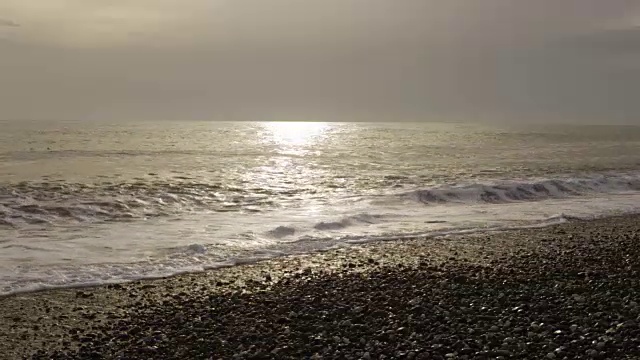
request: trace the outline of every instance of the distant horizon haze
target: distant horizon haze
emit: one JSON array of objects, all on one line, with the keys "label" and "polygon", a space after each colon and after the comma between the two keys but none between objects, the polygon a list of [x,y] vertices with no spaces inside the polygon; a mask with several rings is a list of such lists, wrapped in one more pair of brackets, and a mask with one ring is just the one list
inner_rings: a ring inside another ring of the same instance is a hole
[{"label": "distant horizon haze", "polygon": [[179,2],[166,0],[113,1],[81,0],[5,0],[0,3],[0,119],[150,120],[167,119],[175,120],[260,121],[290,120],[345,121],[422,121],[528,123],[640,124],[640,2],[625,0],[525,0],[516,2],[507,0],[405,0],[400,2],[385,0],[187,0]]}]

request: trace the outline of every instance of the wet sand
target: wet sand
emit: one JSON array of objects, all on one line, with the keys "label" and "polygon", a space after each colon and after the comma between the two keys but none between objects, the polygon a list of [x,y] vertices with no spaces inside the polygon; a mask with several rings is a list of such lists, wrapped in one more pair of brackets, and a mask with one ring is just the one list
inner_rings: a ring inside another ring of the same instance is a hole
[{"label": "wet sand", "polygon": [[576,221],[546,228],[371,244],[303,256],[295,256],[164,279],[82,289],[55,290],[0,298],[0,359],[230,359],[333,358],[356,359],[487,359],[491,358],[604,359],[640,358],[640,216],[624,216],[590,221]]}]

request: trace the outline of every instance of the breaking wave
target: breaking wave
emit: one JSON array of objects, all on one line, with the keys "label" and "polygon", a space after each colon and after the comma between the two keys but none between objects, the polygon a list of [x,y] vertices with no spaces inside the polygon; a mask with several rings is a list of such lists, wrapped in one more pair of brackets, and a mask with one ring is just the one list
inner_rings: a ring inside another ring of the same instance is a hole
[{"label": "breaking wave", "polygon": [[387,216],[380,214],[374,214],[363,213],[344,217],[338,220],[326,220],[311,224],[307,227],[283,226],[284,225],[278,226],[266,232],[269,237],[277,239],[280,239],[289,237],[312,231],[327,232],[343,230],[350,227],[368,225],[379,223]]},{"label": "breaking wave", "polygon": [[172,215],[192,211],[232,212],[237,211],[258,212],[273,205],[274,200],[269,191],[257,189],[246,190],[214,184],[189,183],[139,182],[112,184],[113,183],[93,184],[52,182],[36,183],[23,182],[18,184],[0,186],[0,226],[19,227],[25,225],[50,225],[74,223],[121,221],[128,221]]},{"label": "breaking wave", "polygon": [[353,225],[360,224],[372,224],[378,222],[382,215],[360,214],[352,216],[346,217],[338,221],[323,221],[318,223],[314,225],[314,230],[338,230],[346,228]]},{"label": "breaking wave", "polygon": [[[25,226],[53,226],[61,224],[130,221],[184,214],[189,212],[258,213],[284,206],[295,206],[296,199],[306,196],[309,189],[278,191],[263,189],[234,187],[213,183],[141,181],[126,183],[109,183],[89,184],[56,182],[22,183],[0,186],[0,228],[19,228]],[[496,204],[557,199],[612,193],[640,192],[640,173],[611,173],[569,178],[541,179],[530,181],[506,181],[489,183],[447,184],[429,188],[397,193],[397,187],[383,187],[375,190],[372,200],[385,199],[400,200],[429,205],[483,204]],[[379,221],[374,215],[361,214],[334,220],[318,222],[312,227],[318,231],[332,231]],[[274,228],[269,235],[275,238],[282,238],[298,233],[297,229],[289,227]],[[331,194],[319,201],[332,201]],[[371,208],[377,206],[373,201]]]},{"label": "breaking wave", "polygon": [[602,174],[577,178],[553,179],[542,179],[535,181],[506,181],[487,184],[480,183],[463,185],[447,185],[431,188],[411,191],[399,194],[400,197],[429,205],[442,204],[466,204],[481,203],[494,204],[554,199],[610,193],[618,193],[640,191],[640,174]]}]

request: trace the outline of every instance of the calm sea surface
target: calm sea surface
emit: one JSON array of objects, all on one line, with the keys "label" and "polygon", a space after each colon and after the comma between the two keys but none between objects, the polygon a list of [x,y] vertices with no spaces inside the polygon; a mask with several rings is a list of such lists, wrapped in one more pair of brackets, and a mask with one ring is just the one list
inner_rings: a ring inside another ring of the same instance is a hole
[{"label": "calm sea surface", "polygon": [[8,122],[0,122],[0,294],[54,287],[104,283],[175,274],[282,255],[308,252],[370,241],[390,240],[440,234],[554,224],[575,217],[590,217],[639,211],[640,207],[640,127],[611,126],[495,127],[457,124],[291,123],[140,122],[126,123],[46,122]]}]

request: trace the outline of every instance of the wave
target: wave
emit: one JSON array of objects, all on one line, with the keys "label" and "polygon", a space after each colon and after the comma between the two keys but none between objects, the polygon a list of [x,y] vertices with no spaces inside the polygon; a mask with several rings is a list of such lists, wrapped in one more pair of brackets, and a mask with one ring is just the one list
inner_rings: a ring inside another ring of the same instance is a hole
[{"label": "wave", "polygon": [[416,201],[427,205],[446,204],[479,204],[483,203],[492,204],[532,201],[537,201],[607,193],[618,193],[636,191],[640,191],[640,174],[601,174],[583,177],[554,179],[541,179],[534,181],[506,181],[490,183],[480,183],[461,185],[447,185],[401,193],[397,195],[401,198]]},{"label": "wave", "polygon": [[[82,223],[135,221],[198,212],[239,213],[260,213],[283,207],[294,207],[310,195],[308,188],[293,189],[245,188],[238,186],[227,186],[220,183],[203,183],[188,181],[175,181],[142,180],[122,183],[105,183],[27,182],[0,186],[0,228],[20,228],[24,226],[37,226],[42,227]],[[328,205],[340,196],[346,201],[352,201],[351,196],[368,203],[373,214],[377,205],[384,206],[383,202],[400,200],[429,205],[483,204],[497,204],[517,202],[536,201],[601,194],[640,191],[640,173],[608,173],[569,178],[539,179],[532,181],[505,181],[489,183],[474,183],[463,185],[450,184],[399,193],[396,187],[383,186],[379,188],[366,190],[366,194],[327,194],[323,197],[313,193],[314,200]],[[358,225],[378,223],[380,219],[375,216],[363,214],[318,222],[304,231],[337,231]],[[288,237],[299,232],[296,228],[283,227],[272,230],[270,236],[276,238]]]},{"label": "wave", "polygon": [[192,211],[205,211],[222,212],[237,211],[258,212],[275,204],[272,194],[266,189],[243,189],[217,184],[206,184],[186,181],[178,182],[144,181],[121,183],[106,183],[94,184],[53,182],[25,182],[9,185],[0,186],[0,227],[19,227],[25,225],[49,225],[91,222],[128,221],[167,216]]},{"label": "wave", "polygon": [[294,235],[296,233],[296,229],[294,227],[288,226],[279,226],[275,228],[267,232],[267,233],[270,237],[277,238],[283,238],[285,237]]},{"label": "wave", "polygon": [[350,227],[355,226],[369,225],[379,223],[387,215],[377,214],[360,213],[355,215],[347,216],[335,221],[328,220],[322,221],[312,224],[307,228],[290,226],[279,226],[266,232],[269,237],[277,239],[280,239],[293,236],[297,234],[306,233],[313,230],[323,232],[327,232],[343,230]]},{"label": "wave", "polygon": [[353,225],[362,224],[371,224],[379,222],[377,221],[384,215],[373,215],[364,213],[346,217],[338,221],[323,221],[318,223],[314,225],[314,229],[319,230],[338,230],[346,228]]}]

